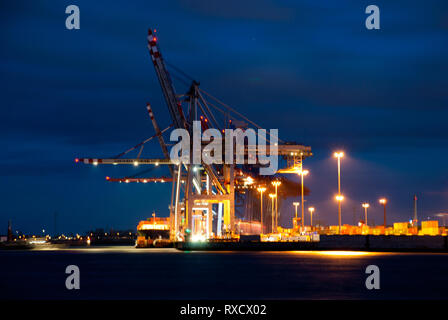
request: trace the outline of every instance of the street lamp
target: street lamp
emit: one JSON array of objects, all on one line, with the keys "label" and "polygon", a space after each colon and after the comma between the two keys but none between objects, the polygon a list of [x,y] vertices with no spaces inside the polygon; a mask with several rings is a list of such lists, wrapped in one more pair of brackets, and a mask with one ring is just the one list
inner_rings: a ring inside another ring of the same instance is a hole
[{"label": "street lamp", "polygon": [[313,223],[312,221],[313,213],[315,210],[315,208],[313,207],[309,207],[308,209],[310,212],[310,218],[311,220],[310,223],[312,229]]},{"label": "street lamp", "polygon": [[367,209],[371,206],[367,203],[363,203],[362,206],[364,208],[365,212],[365,222],[366,226],[368,226],[367,219]]},{"label": "street lamp", "polygon": [[274,228],[275,230],[274,225],[274,200],[276,197],[276,195],[272,193],[270,193],[269,196],[271,198],[272,204],[271,214],[272,218],[272,223],[271,230],[272,228],[272,233],[274,233]]},{"label": "street lamp", "polygon": [[340,235],[341,231],[341,213],[340,209],[341,207],[341,203],[344,199],[344,196],[340,194],[339,194],[335,196],[336,201],[338,201],[339,215],[338,214],[339,227],[338,232]]},{"label": "street lamp", "polygon": [[297,208],[300,204],[300,202],[293,202],[293,204],[295,207],[295,218],[297,218]]},{"label": "street lamp", "polygon": [[295,208],[295,219],[293,219],[293,223],[294,227],[297,226],[298,226],[297,219],[298,212],[297,208],[300,204],[300,202],[293,202],[293,204]]},{"label": "street lamp", "polygon": [[261,226],[261,233],[264,233],[263,216],[263,192],[267,191],[266,190],[266,187],[259,187],[258,186],[257,191],[260,192],[260,214],[261,220],[260,218]]},{"label": "street lamp", "polygon": [[386,220],[386,207],[387,199],[385,198],[381,198],[380,200],[379,198],[379,203],[383,205],[384,211],[384,227],[385,229],[387,225]]},{"label": "street lamp", "polygon": [[278,186],[282,185],[281,184],[281,181],[275,180],[277,181],[272,181],[272,184],[275,188],[275,222],[277,228],[278,222]]},{"label": "street lamp", "polygon": [[341,231],[341,203],[343,199],[343,197],[341,194],[341,159],[344,155],[344,153],[342,152],[335,152],[334,155],[338,160],[338,196],[342,196],[342,199],[338,200],[338,215],[339,231],[339,235]]},{"label": "street lamp", "polygon": [[301,177],[301,196],[302,206],[301,210],[302,216],[302,229],[304,226],[304,176],[306,176],[309,172],[310,171],[301,169],[298,173]]}]

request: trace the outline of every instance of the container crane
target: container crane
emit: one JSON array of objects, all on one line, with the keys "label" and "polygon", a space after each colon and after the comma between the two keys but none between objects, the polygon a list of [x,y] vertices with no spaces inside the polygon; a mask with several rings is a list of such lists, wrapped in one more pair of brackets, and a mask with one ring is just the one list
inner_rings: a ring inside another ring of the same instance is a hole
[{"label": "container crane", "polygon": [[[147,39],[149,53],[173,123],[162,131],[159,127],[150,104],[145,104],[155,131],[154,135],[112,158],[79,158],[74,161],[93,165],[106,164],[119,165],[123,164],[134,165],[168,165],[172,177],[132,177],[116,178],[106,177],[107,181],[129,183],[172,182],[170,213],[172,224],[172,240],[221,238],[236,239],[235,213],[237,206],[253,211],[253,206],[248,206],[247,201],[256,196],[256,189],[253,183],[248,183],[249,179],[253,180],[249,172],[243,168],[236,169],[235,164],[207,164],[202,161],[200,165],[194,165],[192,159],[193,151],[203,152],[201,150],[193,150],[193,142],[190,140],[190,163],[177,163],[170,159],[168,150],[162,135],[170,129],[182,128],[188,130],[192,139],[193,120],[200,121],[202,129],[215,128],[222,131],[232,125],[232,119],[243,119],[255,127],[262,128],[243,115],[199,87],[199,82],[192,80],[188,91],[182,95],[177,95],[174,86],[158,45],[158,40],[154,31],[149,29]],[[286,160],[288,167],[298,167],[304,158],[312,155],[310,147],[297,144],[278,144],[277,154]],[[164,158],[141,158],[144,146],[155,138],[158,139]],[[211,110],[216,110],[226,119],[221,124]],[[139,150],[136,158],[122,158],[128,153]],[[258,155],[259,151],[256,146],[244,146],[244,152],[247,157],[249,148],[254,148]],[[246,203],[239,197],[240,201],[236,201],[237,195],[245,195]],[[271,150],[262,150],[268,154]],[[184,105],[188,112],[184,112]]]}]

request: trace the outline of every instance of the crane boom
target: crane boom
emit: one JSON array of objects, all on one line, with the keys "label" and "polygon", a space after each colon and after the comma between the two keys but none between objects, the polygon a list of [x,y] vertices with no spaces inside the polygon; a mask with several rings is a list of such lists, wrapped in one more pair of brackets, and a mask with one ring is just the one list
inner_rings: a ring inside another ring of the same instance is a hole
[{"label": "crane boom", "polygon": [[148,49],[158,78],[169,110],[175,126],[177,128],[187,128],[187,123],[183,114],[180,101],[177,98],[175,90],[157,44],[157,39],[150,28],[148,31]]},{"label": "crane boom", "polygon": [[76,163],[80,162],[80,163],[97,165],[100,164],[111,164],[115,165],[122,164],[134,165],[147,164],[159,165],[160,164],[168,165],[177,164],[169,159],[132,159],[102,158],[76,158],[75,161]]},{"label": "crane boom", "polygon": [[[157,38],[150,28],[148,31],[148,47],[153,64],[162,89],[163,93],[174,123],[177,128],[183,128],[187,129],[190,127],[183,113],[180,101],[177,98],[174,87],[161,54],[157,44]],[[207,172],[217,187],[222,193],[226,193],[226,191],[219,181],[212,167],[208,165],[203,164]],[[192,86],[192,91],[198,92],[197,84],[195,81]]]},{"label": "crane boom", "polygon": [[143,178],[126,178],[128,177],[122,178],[116,178],[106,177],[106,180],[112,182],[121,182],[128,183],[133,182],[142,183],[146,183],[155,182],[153,183],[159,182],[163,183],[165,182],[169,182],[173,181],[173,177],[163,177]]},{"label": "crane boom", "polygon": [[146,106],[147,106],[147,110],[151,120],[158,139],[159,141],[159,143],[162,149],[163,155],[164,153],[165,158],[169,159],[169,153],[166,145],[163,138],[162,133],[155,119],[150,103],[147,103]]}]

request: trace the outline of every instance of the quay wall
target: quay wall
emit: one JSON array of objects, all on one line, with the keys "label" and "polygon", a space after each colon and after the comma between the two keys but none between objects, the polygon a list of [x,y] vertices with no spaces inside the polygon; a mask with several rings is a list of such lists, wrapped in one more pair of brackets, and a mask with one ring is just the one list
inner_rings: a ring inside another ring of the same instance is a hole
[{"label": "quay wall", "polygon": [[390,235],[386,236],[378,235],[320,235],[320,241],[317,246],[321,250],[333,250],[338,249],[345,250],[368,250],[372,251],[379,250],[415,250],[413,251],[422,250],[422,251],[429,250],[444,250],[448,251],[448,247],[447,236],[408,236],[404,235],[400,236],[396,236]]},{"label": "quay wall", "polygon": [[232,242],[179,242],[174,245],[178,250],[227,250],[232,251],[236,250],[261,251],[277,251],[318,250],[364,251],[405,252],[448,252],[448,236],[389,236],[367,235],[320,235],[320,242],[266,242],[254,241]]}]

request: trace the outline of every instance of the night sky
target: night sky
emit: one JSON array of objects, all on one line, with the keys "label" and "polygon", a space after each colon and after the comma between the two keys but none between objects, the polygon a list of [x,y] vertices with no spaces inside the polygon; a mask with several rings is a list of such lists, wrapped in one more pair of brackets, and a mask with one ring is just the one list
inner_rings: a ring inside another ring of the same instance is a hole
[{"label": "night sky", "polygon": [[[448,5],[446,1],[304,1],[233,0],[229,1],[23,1],[1,1],[0,8],[2,48],[0,52],[1,86],[0,168],[1,178],[0,234],[6,233],[7,220],[12,218],[14,230],[39,233],[42,228],[54,232],[54,212],[58,213],[58,232],[84,232],[92,228],[135,229],[138,221],[150,217],[153,210],[163,216],[167,216],[172,184],[114,184],[105,182],[105,176],[119,177],[133,174],[143,169],[129,166],[87,166],[73,163],[76,157],[112,157],[154,134],[145,106],[150,100],[161,129],[170,124],[170,118],[146,46],[146,34],[149,27],[156,28],[164,58],[200,81],[203,89],[213,94],[265,128],[278,128],[281,139],[310,145],[315,155],[304,163],[310,171],[305,184],[312,190],[306,204],[316,206],[316,219],[333,224],[337,223],[337,208],[334,198],[337,188],[337,165],[332,153],[340,148],[346,155],[342,163],[343,223],[353,223],[362,213],[361,202],[370,201],[369,219],[382,224],[382,209],[378,203],[380,196],[388,197],[389,221],[407,221],[413,216],[413,194],[417,194],[420,219],[433,218],[435,214],[448,211],[448,85]],[[379,5],[381,12],[381,30],[366,30],[364,9],[370,4]],[[65,29],[65,7],[71,4],[79,5],[81,13],[81,30]],[[288,225],[293,209],[290,198],[282,207],[282,224]],[[159,144],[155,142],[145,147],[144,156],[161,155]],[[159,167],[147,175],[162,175],[164,169]]]}]

